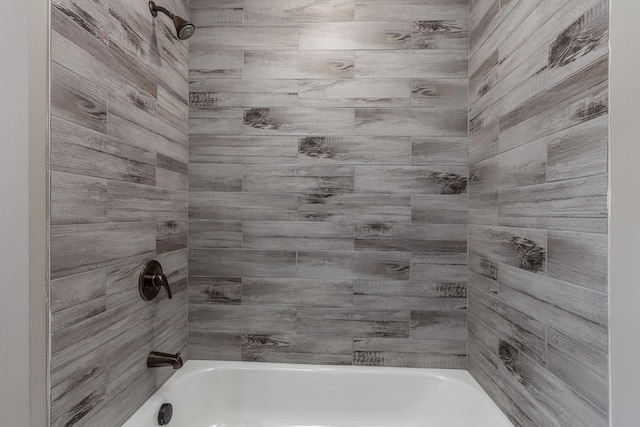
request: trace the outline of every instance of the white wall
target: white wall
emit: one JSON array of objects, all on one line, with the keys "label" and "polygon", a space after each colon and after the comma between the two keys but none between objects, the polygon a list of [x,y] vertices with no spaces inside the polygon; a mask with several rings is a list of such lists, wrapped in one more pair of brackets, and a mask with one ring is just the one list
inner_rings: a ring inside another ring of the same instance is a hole
[{"label": "white wall", "polygon": [[3,35],[0,39],[0,134],[2,152],[0,156],[0,361],[0,410],[3,425],[20,427],[29,425],[29,262],[28,241],[29,237],[28,208],[28,167],[29,163],[28,144],[28,58],[29,38],[24,26],[29,22],[29,3],[23,1],[3,2],[3,15],[8,18],[3,20]]},{"label": "white wall", "polygon": [[637,30],[640,19],[640,2],[633,0],[611,0],[612,5],[611,24],[611,135],[610,146],[611,202],[610,257],[610,314],[612,427],[636,427],[640,422],[640,221],[640,130],[638,123],[640,92],[640,53]]}]

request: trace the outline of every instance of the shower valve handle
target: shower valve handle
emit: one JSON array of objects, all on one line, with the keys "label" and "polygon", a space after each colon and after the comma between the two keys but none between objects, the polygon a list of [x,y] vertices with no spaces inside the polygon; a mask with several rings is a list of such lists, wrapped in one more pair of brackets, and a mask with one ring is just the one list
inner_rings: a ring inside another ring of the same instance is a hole
[{"label": "shower valve handle", "polygon": [[172,294],[168,280],[166,276],[163,272],[162,267],[158,261],[153,260],[146,263],[143,267],[140,274],[138,286],[141,297],[147,301],[153,300],[158,294],[163,287],[165,288],[168,298],[172,300]]},{"label": "shower valve handle", "polygon": [[153,277],[153,283],[158,287],[164,287],[167,293],[169,299],[172,299],[172,295],[170,287],[167,278],[164,274],[155,274]]}]

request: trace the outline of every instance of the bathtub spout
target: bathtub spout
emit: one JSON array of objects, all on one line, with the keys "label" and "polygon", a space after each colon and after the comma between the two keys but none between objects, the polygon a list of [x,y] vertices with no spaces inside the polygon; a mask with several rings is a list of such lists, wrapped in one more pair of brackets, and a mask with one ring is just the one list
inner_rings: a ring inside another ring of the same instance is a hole
[{"label": "bathtub spout", "polygon": [[179,353],[175,354],[171,354],[159,352],[153,352],[150,353],[147,359],[147,367],[152,368],[160,367],[171,366],[175,369],[180,369],[183,365],[183,361]]}]

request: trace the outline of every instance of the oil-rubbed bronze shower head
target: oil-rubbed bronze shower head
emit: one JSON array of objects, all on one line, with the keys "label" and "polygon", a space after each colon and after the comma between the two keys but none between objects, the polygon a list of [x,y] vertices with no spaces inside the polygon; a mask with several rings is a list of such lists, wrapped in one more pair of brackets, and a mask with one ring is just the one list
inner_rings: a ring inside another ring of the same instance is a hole
[{"label": "oil-rubbed bronze shower head", "polygon": [[194,34],[195,30],[195,26],[183,18],[179,16],[175,15],[164,7],[158,6],[152,1],[149,2],[149,7],[151,14],[155,17],[157,17],[159,11],[163,13],[170,17],[173,21],[176,31],[177,38],[181,40],[187,40]]}]

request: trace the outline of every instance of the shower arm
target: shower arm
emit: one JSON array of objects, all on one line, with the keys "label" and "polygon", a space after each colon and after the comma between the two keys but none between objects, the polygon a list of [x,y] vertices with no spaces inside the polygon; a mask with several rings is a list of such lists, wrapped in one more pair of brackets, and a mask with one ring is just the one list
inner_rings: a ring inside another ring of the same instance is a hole
[{"label": "shower arm", "polygon": [[158,6],[152,1],[149,2],[149,7],[151,12],[154,17],[157,17],[159,11],[165,14],[170,18],[173,19],[175,15],[171,12],[165,8],[161,6]]}]

